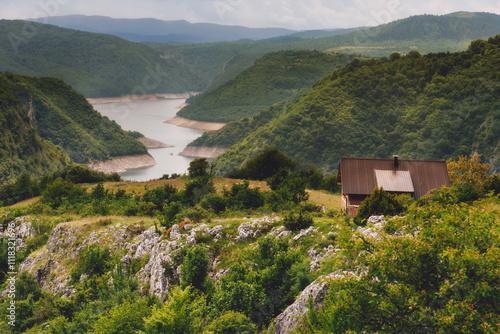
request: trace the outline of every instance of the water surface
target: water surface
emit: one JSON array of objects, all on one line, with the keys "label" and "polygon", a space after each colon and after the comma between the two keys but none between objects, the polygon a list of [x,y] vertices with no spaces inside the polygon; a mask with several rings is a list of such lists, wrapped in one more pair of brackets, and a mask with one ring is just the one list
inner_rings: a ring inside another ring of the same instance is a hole
[{"label": "water surface", "polygon": [[126,180],[143,181],[159,178],[165,174],[182,174],[187,173],[187,169],[190,163],[194,158],[180,156],[178,155],[185,147],[189,143],[203,134],[204,131],[200,130],[180,127],[170,124],[164,123],[164,121],[174,117],[178,110],[177,106],[185,102],[185,99],[163,99],[165,100],[124,102],[117,103],[97,104],[93,107],[102,114],[117,122],[125,130],[134,130],[140,132],[149,138],[158,140],[175,147],[170,148],[150,149],[149,152],[157,162],[157,166],[129,170],[121,174],[122,178]]}]

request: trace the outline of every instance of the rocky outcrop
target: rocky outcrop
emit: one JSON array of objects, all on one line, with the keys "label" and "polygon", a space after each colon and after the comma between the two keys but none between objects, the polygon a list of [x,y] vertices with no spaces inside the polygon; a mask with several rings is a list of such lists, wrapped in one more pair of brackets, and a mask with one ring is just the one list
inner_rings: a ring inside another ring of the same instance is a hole
[{"label": "rocky outcrop", "polygon": [[155,166],[156,162],[154,158],[149,154],[143,154],[139,155],[135,155],[117,157],[111,158],[113,159],[88,164],[89,167],[97,171],[108,173],[122,173],[129,169],[141,168]]},{"label": "rocky outcrop", "polygon": [[321,276],[303,290],[295,302],[287,308],[276,319],[274,323],[274,333],[279,334],[286,334],[296,329],[297,325],[299,325],[302,319],[301,318],[306,315],[309,310],[308,303],[309,298],[312,298],[313,304],[315,309],[319,309],[324,304],[325,298],[330,289],[330,284],[332,280],[349,279],[359,279],[362,274],[346,271],[337,271],[325,276]]},{"label": "rocky outcrop", "polygon": [[201,158],[215,158],[224,153],[228,150],[227,148],[215,147],[206,147],[186,146],[183,151],[178,154],[182,156]]}]

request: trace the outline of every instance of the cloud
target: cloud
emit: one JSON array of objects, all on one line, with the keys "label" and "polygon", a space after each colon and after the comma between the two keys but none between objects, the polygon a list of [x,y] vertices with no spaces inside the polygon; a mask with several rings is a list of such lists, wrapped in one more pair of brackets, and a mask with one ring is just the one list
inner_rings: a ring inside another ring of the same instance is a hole
[{"label": "cloud", "polygon": [[252,27],[283,27],[296,30],[311,29],[349,27],[375,25],[414,15],[427,14],[443,14],[459,11],[486,11],[500,14],[500,0],[448,0],[444,1],[428,0],[415,1],[411,0],[249,0],[131,0],[2,0],[0,4],[0,14],[2,18],[16,19],[74,14],[109,16],[119,18],[137,18],[152,17],[165,20],[185,19],[191,22],[209,22],[230,25],[242,25]]}]

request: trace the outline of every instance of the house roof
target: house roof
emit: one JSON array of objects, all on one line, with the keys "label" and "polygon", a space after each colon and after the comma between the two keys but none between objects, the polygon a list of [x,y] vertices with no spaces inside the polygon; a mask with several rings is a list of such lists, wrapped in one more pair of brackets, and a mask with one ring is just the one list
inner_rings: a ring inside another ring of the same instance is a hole
[{"label": "house roof", "polygon": [[395,192],[414,193],[414,197],[417,199],[424,195],[432,189],[438,189],[444,186],[450,187],[450,183],[447,168],[446,161],[442,160],[419,160],[393,159],[355,158],[341,158],[339,166],[338,179],[338,183],[342,185],[342,193],[352,195],[370,195],[374,188],[382,186],[387,191]]}]

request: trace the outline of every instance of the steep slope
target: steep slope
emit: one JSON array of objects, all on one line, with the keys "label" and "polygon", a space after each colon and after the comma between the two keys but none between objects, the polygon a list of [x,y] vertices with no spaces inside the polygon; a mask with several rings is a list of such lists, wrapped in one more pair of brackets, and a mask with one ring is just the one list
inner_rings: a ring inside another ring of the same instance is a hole
[{"label": "steep slope", "polygon": [[493,165],[491,172],[500,170],[500,54],[500,35],[487,41],[475,40],[466,51],[452,54],[439,53],[422,56],[415,51],[404,57],[395,54],[388,59],[362,61],[358,59],[316,83],[310,91],[271,121],[241,140],[215,162],[222,171],[228,171],[256,153],[256,149],[274,146],[304,164],[312,163],[318,165],[325,173],[336,169],[341,156],[388,157],[396,153],[405,158],[440,159],[454,158],[474,152],[483,153],[487,161]]},{"label": "steep slope", "polygon": [[146,147],[120,128],[120,126],[106,117],[102,117],[87,101],[84,96],[75,91],[72,87],[58,79],[27,77],[6,73],[0,75],[0,82],[5,91],[9,93],[17,104],[23,106],[24,115],[29,115],[31,125],[41,137],[63,148],[75,162],[84,163],[92,161],[108,159],[111,157],[147,153]]},{"label": "steep slope", "polygon": [[0,71],[7,71],[24,75],[57,77],[64,80],[88,97],[119,96],[123,94],[178,93],[189,91],[198,91],[206,87],[207,81],[191,70],[188,66],[163,56],[161,52],[142,44],[130,42],[114,36],[88,33],[34,22],[0,20]]},{"label": "steep slope", "polygon": [[[52,172],[68,164],[70,160],[66,153],[60,148],[45,140],[40,137],[35,129],[32,125],[32,121],[28,115],[30,106],[22,103],[13,93],[6,81],[6,76],[0,73],[0,185],[14,181],[21,173],[26,172],[30,174],[34,177],[39,177],[46,173]],[[26,90],[25,85],[21,82],[12,84],[18,85],[19,90]]]},{"label": "steep slope", "polygon": [[335,69],[342,66],[352,59],[352,57],[341,55],[333,55],[315,51],[282,51],[267,54],[255,62],[255,64],[241,73],[235,78],[226,82],[217,88],[204,94],[189,98],[190,105],[179,111],[178,116],[201,121],[224,122],[232,121],[254,115],[267,106],[282,101]]}]

